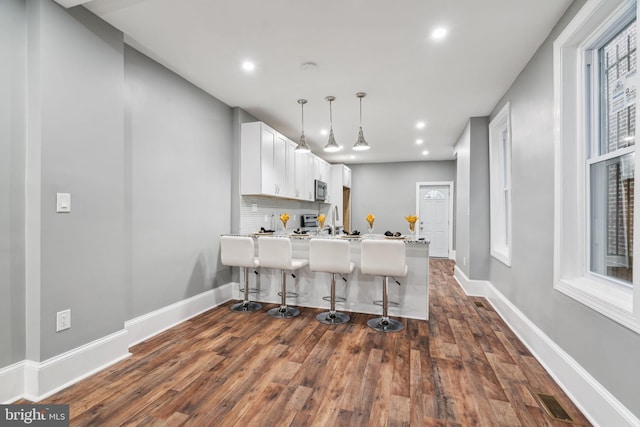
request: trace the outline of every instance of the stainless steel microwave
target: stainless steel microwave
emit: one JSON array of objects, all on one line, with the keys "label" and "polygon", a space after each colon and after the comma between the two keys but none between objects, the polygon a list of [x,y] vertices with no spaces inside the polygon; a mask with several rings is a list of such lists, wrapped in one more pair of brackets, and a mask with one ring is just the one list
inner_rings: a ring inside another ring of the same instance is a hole
[{"label": "stainless steel microwave", "polygon": [[326,201],[327,193],[327,185],[325,182],[318,180],[314,180],[315,186],[314,184],[315,190],[315,200],[318,201]]}]

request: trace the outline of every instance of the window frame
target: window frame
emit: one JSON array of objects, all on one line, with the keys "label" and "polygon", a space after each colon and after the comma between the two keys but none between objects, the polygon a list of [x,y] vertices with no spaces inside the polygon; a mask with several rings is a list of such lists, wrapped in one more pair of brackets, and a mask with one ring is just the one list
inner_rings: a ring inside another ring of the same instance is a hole
[{"label": "window frame", "polygon": [[[512,237],[512,211],[511,207],[512,191],[511,183],[512,143],[511,120],[511,104],[509,100],[489,124],[490,197],[490,255],[506,265],[511,267]],[[506,138],[502,137],[506,132]]]},{"label": "window frame", "polygon": [[[634,0],[589,0],[554,42],[553,53],[554,81],[554,172],[554,288],[566,295],[640,334],[640,259],[633,257],[633,270],[639,273],[634,275],[633,287],[591,272],[590,263],[590,232],[588,151],[588,138],[599,131],[599,124],[589,116],[591,94],[598,86],[589,77],[586,71],[593,50],[625,27],[629,22],[629,16],[638,16],[638,3]],[[640,191],[635,187],[634,198],[634,225],[638,222],[639,212],[635,208],[640,200]],[[640,236],[640,231],[634,226],[634,243]],[[635,170],[638,171],[639,156],[635,156]],[[636,124],[639,111],[636,107]],[[633,252],[640,254],[640,247]]]}]

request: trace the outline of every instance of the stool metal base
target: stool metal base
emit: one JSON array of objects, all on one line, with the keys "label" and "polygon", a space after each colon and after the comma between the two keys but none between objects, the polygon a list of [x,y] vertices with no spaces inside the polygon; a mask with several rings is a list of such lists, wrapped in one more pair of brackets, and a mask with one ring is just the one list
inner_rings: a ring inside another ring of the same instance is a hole
[{"label": "stool metal base", "polygon": [[230,309],[235,312],[251,312],[259,310],[262,308],[261,304],[254,302],[250,301],[247,301],[238,303],[232,305]]},{"label": "stool metal base", "polygon": [[298,316],[300,314],[300,310],[292,307],[284,306],[280,306],[282,307],[277,307],[269,310],[268,315],[275,318],[290,318]]},{"label": "stool metal base", "polygon": [[337,312],[333,312],[330,311],[321,313],[316,316],[316,320],[324,324],[340,324],[344,323],[349,322],[350,318],[349,316],[343,313]]},{"label": "stool metal base", "polygon": [[401,331],[404,327],[402,323],[396,320],[388,318],[382,318],[378,318],[370,319],[367,323],[369,327],[377,331],[384,332],[396,332]]}]

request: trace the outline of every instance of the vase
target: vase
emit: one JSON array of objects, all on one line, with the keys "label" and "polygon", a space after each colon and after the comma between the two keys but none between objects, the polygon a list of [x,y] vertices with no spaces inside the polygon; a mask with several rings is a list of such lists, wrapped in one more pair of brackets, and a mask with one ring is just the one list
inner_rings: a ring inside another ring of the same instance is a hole
[{"label": "vase", "polygon": [[374,230],[374,226],[370,224],[368,228],[368,232],[369,236],[371,236]]}]

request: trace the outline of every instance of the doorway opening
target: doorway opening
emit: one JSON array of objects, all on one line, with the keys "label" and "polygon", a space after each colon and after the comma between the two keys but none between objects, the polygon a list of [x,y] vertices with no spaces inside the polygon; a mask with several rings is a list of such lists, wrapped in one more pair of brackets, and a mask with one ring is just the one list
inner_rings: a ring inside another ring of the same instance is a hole
[{"label": "doorway opening", "polygon": [[454,189],[452,180],[443,182],[416,182],[416,212],[419,218],[416,230],[417,238],[423,238],[430,242],[429,249],[429,257],[453,258],[453,193]]}]

